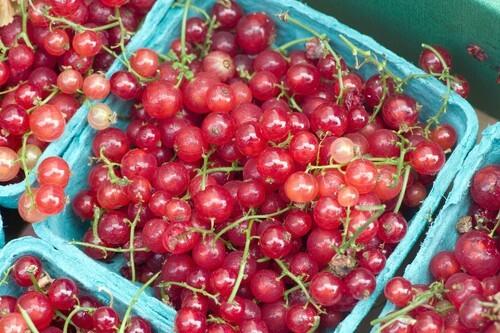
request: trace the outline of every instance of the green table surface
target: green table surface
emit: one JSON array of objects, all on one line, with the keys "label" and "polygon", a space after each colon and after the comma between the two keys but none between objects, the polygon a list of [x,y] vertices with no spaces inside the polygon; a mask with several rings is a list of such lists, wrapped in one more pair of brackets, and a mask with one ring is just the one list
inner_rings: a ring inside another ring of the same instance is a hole
[{"label": "green table surface", "polygon": [[[469,99],[471,104],[496,118],[500,118],[500,84],[496,83],[500,68],[500,0],[420,0],[416,1],[402,0],[308,0],[302,1],[321,11],[335,17],[340,21],[375,39],[383,45],[416,64],[422,43],[439,44],[450,50],[453,57],[453,66],[456,72],[466,77],[471,85],[471,95]],[[478,44],[488,55],[486,62],[478,62],[467,53],[466,48],[470,43]]]}]

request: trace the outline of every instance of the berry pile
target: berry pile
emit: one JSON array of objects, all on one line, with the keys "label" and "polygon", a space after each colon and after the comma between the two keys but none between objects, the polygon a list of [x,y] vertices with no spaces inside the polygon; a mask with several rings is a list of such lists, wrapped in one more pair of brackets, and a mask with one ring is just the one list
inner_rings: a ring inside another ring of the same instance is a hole
[{"label": "berry pile", "polygon": [[[125,45],[138,27],[142,18],[153,5],[154,0],[95,0],[91,1],[69,0],[21,0],[19,4],[19,15],[14,16],[11,23],[0,28],[0,108],[0,185],[15,183],[27,177],[37,163],[43,151],[49,143],[56,141],[64,132],[66,124],[85,99],[98,100],[107,96],[114,81],[106,79],[103,73],[109,68],[117,55],[123,52]],[[21,198],[22,204],[29,200],[29,206],[38,206],[26,214],[26,207],[20,207],[22,217],[29,222],[34,222],[61,211],[65,200],[63,186],[51,184],[52,188],[45,188],[45,184],[40,183],[40,191],[30,190],[30,183],[26,182],[25,197]],[[49,209],[40,203],[42,194],[57,202]],[[49,162],[44,165],[49,168],[53,165]],[[59,172],[55,168],[52,173]]]},{"label": "berry pile", "polygon": [[376,320],[372,324],[381,324],[381,332],[386,333],[428,333],[451,332],[456,333],[475,332],[492,333],[500,331],[500,251],[498,247],[500,216],[500,165],[490,165],[478,171],[473,178],[471,189],[473,204],[470,209],[470,216],[463,217],[457,224],[457,230],[462,234],[457,241],[453,250],[440,252],[433,257],[428,268],[435,282],[428,285],[413,284],[403,277],[396,277],[389,281],[384,290],[385,298],[401,309]]},{"label": "berry pile", "polygon": [[[131,67],[113,75],[120,83],[110,89],[118,98],[135,101],[126,130],[113,127],[99,115],[113,113],[109,108],[89,113],[89,124],[98,131],[92,143],[94,164],[88,175],[88,188],[77,194],[72,203],[75,214],[90,224],[82,240],[72,242],[96,260],[110,260],[121,253],[127,261],[121,273],[133,281],[144,281],[160,270],[162,282],[156,285],[159,297],[179,310],[176,322],[177,332],[310,332],[319,326],[332,328],[361,300],[370,296],[376,285],[375,277],[384,267],[386,258],[406,234],[408,222],[400,210],[419,206],[458,138],[452,126],[438,123],[451,92],[449,65],[443,60],[441,74],[434,69],[425,77],[437,77],[446,81],[448,88],[443,105],[424,123],[419,122],[420,104],[404,92],[405,85],[415,77],[399,78],[371,53],[360,49],[344,38],[353,53],[364,58],[353,68],[349,68],[323,35],[305,26],[289,14],[280,14],[279,19],[313,34],[274,48],[273,43],[277,28],[271,16],[261,12],[247,13],[234,1],[217,1],[209,14],[189,1],[177,5],[184,9],[180,38],[173,41],[167,54],[159,54],[149,49],[139,49],[129,61]],[[375,65],[379,72],[365,80],[355,71],[363,65]],[[132,73],[140,73],[140,86],[130,80]],[[441,59],[439,51],[427,44],[425,48]],[[203,17],[188,17],[190,9]]]},{"label": "berry pile", "polygon": [[[134,299],[122,320],[111,304],[107,306],[92,296],[82,294],[77,285],[72,279],[63,277],[54,279],[44,271],[41,261],[35,256],[28,255],[19,258],[10,269],[10,273],[6,275],[0,284],[13,283],[22,288],[27,288],[17,297],[6,295],[0,295],[0,333],[15,332],[51,333],[84,332],[109,333],[113,332],[130,333],[149,333],[153,332],[151,325],[147,320],[137,316],[130,316],[130,311],[135,303]],[[10,274],[12,283],[8,280]]]}]

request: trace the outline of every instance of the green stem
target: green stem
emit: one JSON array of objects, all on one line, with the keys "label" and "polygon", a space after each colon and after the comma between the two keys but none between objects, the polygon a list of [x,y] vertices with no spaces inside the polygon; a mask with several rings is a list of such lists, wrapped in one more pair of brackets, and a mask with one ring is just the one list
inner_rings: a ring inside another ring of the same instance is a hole
[{"label": "green stem", "polygon": [[[290,294],[296,291],[301,289],[301,287],[300,285],[296,285],[293,287],[288,289],[284,292],[284,296],[286,304],[288,304],[288,298]],[[307,283],[303,283],[305,284],[303,285],[307,287],[308,285]]]},{"label": "green stem", "polygon": [[102,46],[102,49],[111,55],[125,66],[129,72],[133,74],[139,81],[144,82],[150,82],[154,80],[154,78],[148,78],[144,77],[135,71],[132,67],[127,57],[127,51],[125,45],[125,36],[130,34],[125,28],[122,21],[118,6],[115,10],[115,15],[117,19],[118,25],[120,28],[120,40],[118,46],[120,47],[121,55],[119,55],[109,47],[105,45]]},{"label": "green stem", "polygon": [[131,228],[129,244],[129,250],[130,250],[129,254],[131,270],[131,274],[132,282],[136,282],[136,278],[135,257],[135,246],[134,242],[135,238],[135,230],[138,223],[140,219],[141,207],[139,207],[139,209],[134,218],[134,219],[131,224]]},{"label": "green stem", "polygon": [[341,169],[347,164],[331,164],[327,165],[310,165],[306,168],[306,172],[309,172],[314,170],[318,170],[337,169]]},{"label": "green stem", "polygon": [[216,19],[214,15],[213,17],[207,20],[209,22],[205,39],[203,43],[202,49],[200,53],[200,57],[203,58],[209,53],[212,43],[212,38],[214,30],[218,27],[218,24]]},{"label": "green stem", "polygon": [[429,73],[413,73],[415,74],[411,74],[400,80],[396,87],[396,90],[400,91],[404,85],[408,84],[408,82],[414,79],[422,79],[439,76],[440,75]]},{"label": "green stem", "polygon": [[12,270],[14,266],[10,266],[3,274],[3,276],[1,280],[0,281],[0,286],[6,285],[7,284],[9,279],[10,273]]},{"label": "green stem", "polygon": [[119,44],[122,55],[125,57],[125,61],[130,65],[127,67],[131,67],[128,59],[127,58],[126,50],[125,45],[125,35],[128,35],[128,30],[126,30],[121,17],[120,9],[119,7],[115,7],[115,16],[118,22],[120,29],[120,44]]},{"label": "green stem", "polygon": [[159,287],[165,287],[167,288],[171,286],[178,286],[185,289],[189,290],[193,292],[207,297],[213,300],[215,304],[220,305],[220,303],[217,297],[219,295],[214,295],[208,292],[203,289],[196,288],[191,286],[187,283],[181,282],[168,281],[160,284]]},{"label": "green stem", "polygon": [[26,110],[27,113],[31,113],[33,111],[37,108],[48,103],[59,91],[59,89],[58,88],[54,88],[49,95],[32,107]]},{"label": "green stem", "polygon": [[1,95],[7,94],[11,92],[15,91],[19,88],[20,84],[18,84],[14,86],[5,90],[1,91],[0,94]]},{"label": "green stem", "polygon": [[287,12],[283,13],[277,15],[282,21],[291,23],[299,27],[308,32],[319,39],[322,44],[325,48],[332,56],[335,60],[335,64],[337,72],[337,78],[339,82],[339,94],[337,97],[336,103],[339,105],[342,103],[344,87],[342,75],[342,68],[341,59],[337,53],[333,49],[329,43],[328,37],[324,34],[322,34],[306,25],[300,21],[290,16],[291,15]]},{"label": "green stem", "polygon": [[283,44],[277,48],[277,51],[281,53],[285,53],[286,50],[291,47],[296,46],[294,45],[305,43],[311,40],[311,37],[307,37],[303,38],[299,38],[288,42],[284,44]]},{"label": "green stem", "polygon": [[102,211],[99,207],[95,206],[94,208],[92,224],[92,231],[94,240],[99,241],[100,241],[100,238],[98,234],[98,226],[102,215]]},{"label": "green stem", "polygon": [[27,142],[29,138],[32,133],[30,130],[23,135],[22,140],[21,153],[20,160],[21,164],[25,177],[25,191],[29,198],[30,198],[32,202],[31,208],[35,207],[34,206],[34,200],[29,179],[31,173],[31,169],[28,166],[26,162],[26,154]]},{"label": "green stem", "polygon": [[373,110],[372,114],[370,115],[369,122],[372,123],[376,118],[382,107],[387,96],[389,92],[389,90],[387,86],[387,76],[385,75],[381,75],[382,87],[382,95],[379,102],[375,107]]},{"label": "green stem", "polygon": [[103,162],[105,166],[108,170],[108,175],[112,184],[127,185],[129,181],[125,178],[118,177],[114,169],[115,165],[116,167],[121,166],[117,163],[115,163],[110,160],[105,156],[104,151],[104,147],[100,149],[99,160]]},{"label": "green stem", "polygon": [[[62,311],[56,310],[55,313],[55,317],[58,318],[62,319],[65,323],[68,317],[61,312]],[[74,323],[70,322],[69,325],[73,326],[75,329],[79,329],[78,328]]]},{"label": "green stem", "polygon": [[346,242],[348,230],[350,222],[350,216],[351,208],[349,205],[346,209],[346,216],[344,225],[344,229],[342,235],[342,244]]},{"label": "green stem", "polygon": [[[427,120],[427,123],[424,129],[424,132],[427,136],[429,132],[431,126],[439,123],[440,118],[446,111],[451,92],[451,82],[449,72],[450,74],[450,69],[445,61],[439,52],[433,47],[427,44],[422,43],[421,47],[430,50],[438,58],[440,62],[443,67],[443,72],[439,74],[439,76],[445,78],[446,82],[446,92],[441,106],[436,114]],[[433,75],[439,73],[432,73]]]},{"label": "green stem", "polygon": [[204,154],[203,155],[203,163],[201,171],[201,182],[200,187],[202,191],[205,190],[206,186],[207,176],[208,175],[207,173],[209,158],[211,154],[212,153],[206,153]]},{"label": "green stem", "polygon": [[22,20],[22,31],[20,35],[21,38],[25,41],[26,45],[32,49],[34,49],[34,48],[29,38],[27,31],[27,27],[28,15],[25,0],[20,0],[19,3]]},{"label": "green stem", "polygon": [[385,209],[385,205],[383,204],[379,205],[359,205],[355,206],[356,210],[363,211],[369,211],[369,212],[381,210]]},{"label": "green stem", "polygon": [[[182,18],[181,35],[181,67],[183,68],[186,64],[187,57],[186,54],[186,33],[187,19],[191,2],[191,0],[186,0]],[[184,76],[184,72],[180,70],[179,78],[176,86],[179,87],[181,83]]]},{"label": "green stem", "polygon": [[36,327],[30,317],[28,313],[18,304],[18,306],[17,306],[21,315],[22,316],[31,332],[32,333],[39,333],[38,329]]},{"label": "green stem", "polygon": [[394,213],[398,213],[401,207],[404,197],[407,187],[409,176],[411,170],[410,166],[406,166],[404,173],[403,179],[402,186],[397,202],[393,211]]},{"label": "green stem", "polygon": [[235,221],[229,224],[216,234],[214,241],[215,241],[223,236],[228,231],[233,229],[242,223],[248,220],[256,220],[267,219],[276,216],[280,215],[289,210],[293,207],[292,206],[288,206],[284,208],[273,213],[268,214],[256,215],[246,215]]},{"label": "green stem", "polygon": [[[400,163],[400,159],[389,158],[369,157],[358,157],[353,159],[353,161],[357,159],[361,159],[370,161],[374,163],[376,165],[397,165]],[[336,169],[340,170],[344,167],[348,165],[350,162],[349,163],[339,164],[317,165],[313,165],[309,164],[306,169],[306,172],[309,172],[313,170],[317,170]]]},{"label": "green stem", "polygon": [[207,174],[222,172],[224,173],[237,172],[243,171],[243,167],[236,167],[230,166],[232,167],[222,167],[210,168],[206,170],[206,174],[209,175]]},{"label": "green stem", "polygon": [[30,279],[34,289],[35,290],[39,292],[42,292],[42,290],[39,285],[37,280],[36,279],[35,275],[33,273],[29,272]]},{"label": "green stem", "polygon": [[72,318],[77,314],[80,312],[91,312],[95,310],[95,308],[85,307],[76,306],[68,315],[64,323],[63,329],[63,333],[67,333],[69,328],[70,323],[72,322]]},{"label": "green stem", "polygon": [[63,17],[58,17],[52,16],[48,14],[44,14],[45,17],[49,19],[52,23],[61,23],[69,27],[73,30],[79,32],[88,31],[99,32],[111,29],[120,25],[119,21],[114,21],[105,25],[94,27],[88,27],[78,24],[75,23]]},{"label": "green stem", "polygon": [[393,322],[400,318],[401,316],[405,315],[411,311],[424,304],[433,297],[440,294],[444,291],[444,285],[440,282],[434,282],[429,286],[429,290],[426,291],[417,296],[410,304],[405,307],[393,312],[388,315],[384,317],[373,320],[369,323],[373,326],[383,323],[385,323],[384,326],[389,325]]},{"label": "green stem", "polygon": [[250,246],[251,242],[251,233],[253,225],[253,220],[250,220],[247,227],[246,232],[246,239],[242,256],[240,264],[239,269],[238,275],[231,293],[228,299],[228,303],[232,303],[236,295],[243,280],[245,268],[249,255]]},{"label": "green stem", "polygon": [[290,107],[301,113],[303,113],[303,109],[301,107],[297,102],[294,96],[290,96],[288,100],[289,102]]},{"label": "green stem", "polygon": [[[96,249],[106,252],[123,253],[129,253],[131,249],[127,248],[114,248],[102,246],[95,244],[83,242],[75,241],[70,241],[69,244],[74,245]],[[137,252],[150,252],[149,248],[144,247],[142,248],[135,248],[134,251]]]},{"label": "green stem", "polygon": [[[210,16],[203,8],[190,4],[190,8],[203,16],[204,16],[205,20],[209,21],[211,18]],[[185,6],[185,4],[179,3],[175,3],[171,6],[176,7],[180,7],[184,8]]]},{"label": "green stem", "polygon": [[385,205],[381,205],[382,208],[374,212],[363,225],[359,228],[357,228],[353,235],[344,243],[339,247],[337,252],[341,254],[342,254],[354,244],[359,236],[367,227],[381,216],[385,210]]},{"label": "green stem", "polygon": [[282,271],[285,276],[287,276],[295,282],[300,288],[306,297],[307,300],[317,309],[319,313],[323,313],[324,312],[322,308],[316,303],[310,295],[307,288],[306,287],[301,279],[290,271],[287,266],[282,260],[276,259],[275,260],[275,261],[278,265]]},{"label": "green stem", "polygon": [[490,237],[493,238],[495,234],[495,233],[498,228],[500,224],[500,211],[499,211],[496,217],[496,223],[494,227],[489,234]]},{"label": "green stem", "polygon": [[127,308],[127,309],[122,320],[118,333],[124,333],[127,325],[128,324],[128,320],[131,315],[132,310],[136,303],[138,302],[139,298],[144,291],[161,275],[161,272],[159,272],[154,275],[136,292]]}]

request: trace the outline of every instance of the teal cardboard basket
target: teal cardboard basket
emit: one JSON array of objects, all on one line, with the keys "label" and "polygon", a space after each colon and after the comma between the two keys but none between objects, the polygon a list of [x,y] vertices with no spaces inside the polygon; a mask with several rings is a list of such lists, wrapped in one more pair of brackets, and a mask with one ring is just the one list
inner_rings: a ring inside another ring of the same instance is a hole
[{"label": "teal cardboard basket", "polygon": [[[341,333],[354,332],[363,318],[367,315],[386,282],[392,277],[426,227],[466,156],[476,140],[478,125],[476,114],[470,104],[454,93],[449,100],[448,112],[443,115],[442,122],[452,124],[458,133],[458,142],[454,150],[450,155],[446,164],[438,175],[428,196],[419,210],[411,220],[406,237],[397,247],[388,260],[385,269],[377,276],[377,287],[371,297],[359,303],[347,317],[338,326],[335,331]],[[286,12],[316,30],[325,33],[330,37],[332,46],[345,58],[348,64],[353,65],[354,60],[350,50],[338,36],[343,35],[359,47],[371,51],[381,58],[385,58],[391,71],[401,77],[416,73],[422,73],[422,71],[371,39],[344,25],[333,18],[318,12],[299,2],[288,0],[271,0],[265,1],[239,0],[238,2],[246,12],[264,11],[275,17],[280,13]],[[68,244],[69,240],[80,240],[86,228],[74,215],[69,204],[61,214],[35,226],[35,232],[42,238],[50,241],[57,247],[69,253],[84,254],[81,250]],[[88,158],[91,153],[91,143],[96,131],[85,125],[82,132],[76,136],[64,155],[74,173],[68,188],[69,197],[73,197],[86,186],[86,180],[89,169]],[[172,7],[164,17],[157,17],[159,23],[147,32],[151,35],[141,43],[141,47],[147,47],[165,53],[172,40],[179,36],[183,9]],[[423,106],[421,114],[423,121],[437,112],[446,88],[436,79],[414,80],[408,87],[407,93],[412,96]],[[276,18],[277,29],[276,46],[297,38],[311,36],[307,32],[295,26],[280,21]],[[129,105],[110,95],[105,102],[116,112],[123,114],[128,113]],[[119,275],[120,259],[116,261],[101,264],[109,269],[114,279],[124,279]],[[193,1],[195,5],[207,9],[213,4],[214,0]],[[365,67],[360,73],[366,78],[374,73],[374,68]],[[135,39],[130,46],[134,48],[139,46]],[[116,124],[122,128],[126,128],[126,123],[122,122]],[[146,23],[143,29],[150,28]],[[145,33],[141,29],[140,36]]]},{"label": "teal cardboard basket", "polygon": [[[488,165],[495,164],[500,164],[500,122],[485,129],[480,143],[474,147],[462,165],[458,174],[454,181],[452,190],[447,199],[444,206],[429,229],[427,235],[420,248],[413,262],[407,266],[404,273],[404,277],[413,283],[418,284],[426,284],[432,281],[431,275],[428,270],[429,264],[433,256],[440,251],[449,250],[453,250],[458,236],[455,226],[459,218],[468,214],[471,203],[470,192],[470,186],[475,172]],[[392,303],[387,302],[381,313],[381,316],[396,309]]]},{"label": "teal cardboard basket", "polygon": [[[36,171],[39,165],[44,159],[54,156],[63,156],[76,135],[78,135],[87,124],[87,114],[90,106],[93,102],[87,101],[80,107],[66,125],[63,135],[56,141],[49,144],[40,157],[37,164],[31,173],[29,178],[17,183],[0,186],[0,206],[11,208],[17,208],[19,198],[25,190],[26,181],[33,185],[36,180]],[[160,18],[164,16],[174,0],[157,0],[154,6],[145,18],[141,28],[134,37],[135,43],[130,42],[127,46],[128,53],[130,54],[131,50],[138,48],[132,46],[141,43],[147,43],[147,39],[150,37],[150,32],[154,30],[158,23]],[[105,75],[109,78],[115,72],[119,66],[119,60],[115,60],[113,64]]]},{"label": "teal cardboard basket", "polygon": [[[44,241],[30,237],[23,237],[15,240],[7,244],[0,252],[0,272],[2,276],[15,262],[18,258],[27,255],[34,255],[42,261],[44,269],[54,278],[63,277],[70,278],[75,281],[83,293],[97,298],[104,304],[108,304],[112,295],[114,308],[120,312],[122,318],[136,291],[130,289],[123,281],[110,279],[106,271],[101,267],[89,260],[82,260],[67,253],[62,253]],[[158,308],[160,301],[149,296],[142,294],[133,308],[133,315],[138,315],[151,323],[155,333],[173,332],[172,322],[174,313],[159,313]],[[0,286],[0,295],[8,295],[19,296],[21,289],[10,280],[8,284]]]},{"label": "teal cardboard basket", "polygon": [[4,228],[3,221],[1,214],[0,215],[0,248],[2,248],[4,246],[5,242],[5,233],[3,229]]}]

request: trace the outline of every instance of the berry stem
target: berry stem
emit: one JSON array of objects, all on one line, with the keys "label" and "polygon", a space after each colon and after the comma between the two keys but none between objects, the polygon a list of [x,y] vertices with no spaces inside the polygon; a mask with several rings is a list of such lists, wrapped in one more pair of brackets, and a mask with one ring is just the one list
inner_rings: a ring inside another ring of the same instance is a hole
[{"label": "berry stem", "polygon": [[[203,8],[193,5],[194,4],[189,4],[190,8],[203,16],[204,16],[205,20],[208,21],[212,18],[210,16]],[[175,7],[179,7],[184,8],[185,6],[185,4],[179,3],[175,3],[171,6]]]},{"label": "berry stem", "polygon": [[87,27],[76,23],[63,17],[57,17],[50,15],[48,11],[43,13],[43,16],[50,20],[52,24],[55,23],[59,23],[63,24],[68,27],[77,32],[89,31],[98,32],[104,31],[119,26],[120,24],[118,20],[112,22],[105,25],[94,27]]},{"label": "berry stem", "polygon": [[150,82],[154,80],[154,78],[148,78],[144,77],[135,71],[132,67],[127,57],[127,51],[125,47],[125,36],[130,34],[125,28],[121,19],[118,6],[116,12],[118,25],[120,28],[120,41],[118,45],[121,51],[121,55],[119,55],[114,51],[106,45],[102,45],[102,49],[111,55],[125,66],[129,72],[133,74],[139,81],[144,82]]},{"label": "berry stem", "polygon": [[[364,50],[358,47],[343,35],[339,35],[339,37],[351,50],[351,52],[355,58],[356,65],[355,68],[359,70],[364,64],[369,63],[373,64],[376,68],[378,72],[382,72],[386,75],[392,78],[398,83],[401,79],[391,72],[387,67],[387,62],[378,60],[375,54],[374,54],[369,50]],[[357,58],[358,54],[364,57],[363,62],[359,63],[359,59]]]},{"label": "berry stem", "polygon": [[[55,313],[55,317],[64,320],[65,323],[68,317],[61,312],[62,311],[56,310]],[[73,326],[75,329],[79,329],[78,328],[75,324],[70,321],[69,325]]]},{"label": "berry stem", "polygon": [[112,184],[127,185],[129,181],[125,178],[121,178],[117,176],[115,171],[114,168],[116,166],[120,166],[120,164],[112,162],[105,156],[104,151],[104,147],[100,148],[99,160],[102,161],[108,170],[108,175]]},{"label": "berry stem", "polygon": [[158,272],[150,278],[134,295],[129,304],[127,308],[120,326],[118,333],[124,333],[128,324],[128,320],[131,315],[132,310],[136,303],[138,302],[139,298],[144,291],[161,275],[161,272]]},{"label": "berry stem", "polygon": [[209,323],[224,324],[231,326],[233,328],[235,327],[231,325],[230,325],[225,321],[222,318],[216,317],[210,314],[207,319],[208,324]]},{"label": "berry stem", "polygon": [[385,205],[380,205],[378,210],[375,210],[374,212],[363,225],[359,228],[357,228],[353,235],[347,241],[342,243],[337,252],[341,254],[342,254],[353,246],[359,236],[367,227],[381,216],[385,210]]},{"label": "berry stem", "polygon": [[20,160],[21,164],[25,177],[25,191],[27,195],[28,195],[32,202],[32,206],[34,204],[34,200],[33,196],[29,179],[31,171],[26,162],[26,155],[27,141],[32,133],[30,130],[23,135],[22,140],[22,144],[20,152]]},{"label": "berry stem", "polygon": [[373,320],[369,323],[373,326],[384,323],[378,330],[380,332],[384,328],[391,324],[402,316],[407,314],[414,309],[424,304],[429,300],[435,296],[444,293],[444,286],[442,282],[435,282],[430,285],[428,290],[420,294],[414,298],[412,302],[405,307],[391,313],[384,317]]},{"label": "berry stem", "polygon": [[159,287],[163,287],[167,288],[171,286],[178,286],[185,289],[189,290],[195,293],[200,294],[209,298],[213,300],[215,304],[220,305],[220,303],[218,299],[218,295],[214,295],[210,293],[203,289],[196,288],[184,282],[167,281],[169,282],[160,283]]},{"label": "berry stem", "polygon": [[385,205],[383,204],[379,205],[359,205],[355,206],[355,209],[361,211],[367,211],[371,212],[374,211],[383,210],[385,209]]},{"label": "berry stem", "polygon": [[26,2],[25,0],[21,0],[20,2],[19,0],[19,5],[21,14],[22,22],[22,31],[19,36],[19,38],[21,38],[25,41],[26,45],[32,49],[34,49],[34,47],[31,42],[28,35],[27,30],[28,12],[27,14]]},{"label": "berry stem", "polygon": [[247,214],[235,221],[229,224],[216,234],[214,241],[215,241],[223,236],[228,231],[233,229],[242,223],[248,220],[258,220],[267,219],[276,216],[280,215],[289,210],[293,207],[292,206],[288,206],[286,207],[273,213],[258,215],[252,215],[251,216],[252,212],[251,210],[247,212]]},{"label": "berry stem", "polygon": [[[69,244],[74,245],[91,248],[100,250],[105,252],[122,253],[129,253],[131,249],[127,248],[117,248],[107,247],[95,244],[85,242],[75,241],[70,241]],[[134,251],[137,252],[147,252],[151,251],[148,248],[144,247],[142,248],[135,248]]]},{"label": "berry stem", "polygon": [[3,274],[3,276],[1,280],[0,281],[0,286],[6,285],[7,284],[9,279],[10,273],[12,270],[14,266],[10,266]]},{"label": "berry stem", "polygon": [[492,239],[494,237],[495,233],[498,228],[500,224],[500,211],[499,211],[496,217],[496,223],[492,230],[490,231],[489,235]]},{"label": "berry stem", "polygon": [[283,54],[287,51],[287,49],[296,45],[308,42],[309,41],[313,38],[310,37],[306,37],[304,38],[299,38],[288,42],[284,44],[283,44],[277,48],[277,51]]},{"label": "berry stem", "polygon": [[31,282],[33,286],[34,290],[35,290],[39,292],[43,291],[42,290],[40,287],[40,286],[33,273],[30,272],[29,274]]},{"label": "berry stem", "polygon": [[[300,285],[296,285],[288,289],[284,292],[285,304],[288,305],[288,299],[290,294],[302,288],[301,287]],[[303,283],[307,288],[308,284],[309,283]]]},{"label": "berry stem", "polygon": [[414,79],[424,79],[432,77],[436,77],[440,75],[441,74],[425,73],[413,73],[415,74],[411,74],[402,79],[401,80],[397,85],[396,88],[396,90],[401,91],[403,86],[407,85],[409,81],[413,80]]},{"label": "berry stem", "polygon": [[348,230],[350,222],[350,218],[351,208],[349,205],[346,209],[346,216],[344,224],[344,229],[342,233],[342,244],[344,244],[346,242]]},{"label": "berry stem", "polygon": [[7,94],[11,92],[15,91],[19,88],[20,84],[18,84],[14,86],[5,90],[1,91],[0,94],[1,95]]},{"label": "berry stem", "polygon": [[389,90],[387,86],[387,80],[388,74],[384,74],[379,77],[381,77],[382,85],[382,95],[379,102],[375,107],[372,112],[370,116],[369,121],[371,123],[375,120],[382,107],[387,96],[389,92]]},{"label": "berry stem", "polygon": [[38,329],[37,329],[26,310],[24,309],[18,304],[17,306],[21,315],[26,323],[31,332],[32,333],[39,333]]},{"label": "berry stem", "polygon": [[286,99],[290,108],[297,110],[297,111],[302,113],[303,111],[301,107],[298,104],[293,95],[290,96],[287,91],[286,85],[282,83],[275,86],[277,86],[281,89],[280,93],[277,97],[277,99],[281,99],[283,97]]},{"label": "berry stem", "polygon": [[59,90],[57,87],[53,89],[49,95],[42,100],[38,101],[35,105],[25,111],[29,114],[37,108],[48,103],[59,91]]},{"label": "berry stem", "polygon": [[[182,18],[181,35],[181,66],[183,69],[186,64],[187,57],[186,54],[186,39],[187,19],[188,15],[190,6],[191,4],[191,0],[186,0]],[[180,87],[180,83],[181,83],[184,76],[184,71],[180,71],[178,80],[176,86],[176,87]]]},{"label": "berry stem", "polygon": [[427,44],[421,44],[422,48],[430,50],[439,60],[443,68],[443,72],[438,76],[446,81],[446,92],[443,98],[443,101],[438,111],[435,115],[431,117],[427,120],[427,124],[424,129],[424,133],[428,136],[431,125],[432,126],[439,123],[440,117],[447,111],[447,107],[451,92],[451,88],[450,69],[441,55],[435,48]]},{"label": "berry stem", "polygon": [[202,176],[200,187],[202,191],[206,189],[207,173],[208,166],[210,155],[211,157],[212,152],[208,152],[203,154],[203,163],[201,171],[201,178]]},{"label": "berry stem", "polygon": [[206,170],[206,175],[213,173],[224,172],[224,173],[239,172],[243,171],[243,167],[236,166],[233,166],[229,167],[222,167],[210,168]]},{"label": "berry stem", "polygon": [[278,265],[282,271],[283,274],[293,280],[300,288],[306,297],[313,306],[317,309],[319,313],[323,313],[324,312],[322,308],[313,300],[308,291],[308,290],[301,279],[290,271],[287,266],[282,260],[276,259],[275,260],[275,261]]},{"label": "berry stem", "polygon": [[135,230],[140,218],[141,207],[139,207],[139,209],[130,225],[131,231],[130,230],[129,251],[130,249],[129,256],[131,270],[131,274],[132,282],[136,282],[136,278],[135,257],[135,246],[134,242],[135,238]]},{"label": "berry stem", "polygon": [[339,105],[342,103],[344,87],[342,75],[342,68],[341,59],[339,55],[334,51],[329,42],[328,37],[324,34],[322,34],[317,31],[306,25],[300,21],[290,16],[289,12],[284,12],[277,15],[284,22],[288,22],[293,24],[299,27],[308,32],[319,39],[325,49],[331,54],[335,61],[335,65],[337,72],[337,78],[339,82],[339,94],[337,97],[336,103]]},{"label": "berry stem", "polygon": [[92,228],[92,230],[94,239],[100,241],[100,238],[98,234],[98,226],[102,215],[102,211],[98,206],[94,207],[92,223],[91,222]]},{"label": "berry stem", "polygon": [[356,159],[362,159],[367,160],[372,162],[376,165],[397,165],[400,163],[400,159],[389,158],[367,157],[358,157],[347,163],[339,164],[317,165],[313,165],[309,164],[306,169],[306,172],[309,172],[313,170],[317,170],[336,169],[340,170]]},{"label": "berry stem", "polygon": [[232,303],[238,291],[243,279],[244,275],[245,268],[249,255],[250,246],[251,242],[251,233],[254,221],[250,220],[247,227],[245,234],[246,239],[242,256],[239,268],[238,275],[231,293],[228,299],[228,303]]},{"label": "berry stem", "polygon": [[96,308],[75,306],[73,310],[69,313],[65,320],[63,328],[63,333],[67,333],[69,328],[70,323],[72,322],[72,318],[77,314],[80,312],[92,312],[96,310],[94,309]]},{"label": "berry stem", "polygon": [[407,187],[409,176],[411,170],[410,166],[406,166],[405,168],[402,185],[402,188],[399,195],[397,202],[393,211],[394,213],[398,213],[401,207],[404,197]]},{"label": "berry stem", "polygon": [[218,27],[218,23],[215,16],[210,17],[212,18],[207,19],[208,23],[207,33],[204,41],[202,47],[200,54],[200,57],[203,58],[209,53],[212,43],[212,38],[214,30]]}]

